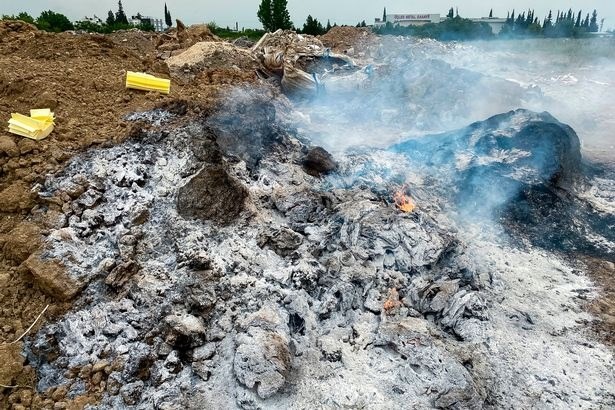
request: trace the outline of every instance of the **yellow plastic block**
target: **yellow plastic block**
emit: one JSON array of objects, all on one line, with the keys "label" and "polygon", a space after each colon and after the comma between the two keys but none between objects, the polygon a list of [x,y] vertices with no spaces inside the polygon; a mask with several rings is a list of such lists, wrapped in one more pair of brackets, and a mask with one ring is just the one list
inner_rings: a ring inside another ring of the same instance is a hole
[{"label": "yellow plastic block", "polygon": [[34,111],[35,118],[30,117],[17,113],[12,113],[9,122],[8,131],[17,135],[37,140],[45,139],[54,129],[53,118],[53,113],[49,110],[31,110],[31,115]]},{"label": "yellow plastic block", "polygon": [[52,123],[54,120],[54,113],[49,109],[31,109],[30,112],[30,117],[34,119],[46,122]]},{"label": "yellow plastic block", "polygon": [[126,87],[129,88],[148,91],[155,91],[160,92],[165,94],[169,94],[170,90],[170,80],[156,77],[145,73],[140,73],[128,71],[126,77]]}]

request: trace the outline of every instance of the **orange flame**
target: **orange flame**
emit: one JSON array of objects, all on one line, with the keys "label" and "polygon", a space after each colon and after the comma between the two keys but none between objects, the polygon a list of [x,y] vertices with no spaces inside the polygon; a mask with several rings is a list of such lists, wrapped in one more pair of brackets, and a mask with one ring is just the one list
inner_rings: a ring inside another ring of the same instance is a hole
[{"label": "orange flame", "polygon": [[405,192],[405,186],[396,191],[393,197],[395,204],[401,211],[405,213],[409,213],[413,212],[416,208],[416,206],[412,200],[409,196],[405,195],[404,190]]}]

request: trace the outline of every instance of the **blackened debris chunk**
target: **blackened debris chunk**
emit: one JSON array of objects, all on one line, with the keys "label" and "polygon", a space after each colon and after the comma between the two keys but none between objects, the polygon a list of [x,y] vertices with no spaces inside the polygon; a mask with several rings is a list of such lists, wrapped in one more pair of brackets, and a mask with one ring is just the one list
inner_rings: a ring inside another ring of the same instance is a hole
[{"label": "blackened debris chunk", "polygon": [[317,177],[331,173],[337,169],[337,165],[330,153],[320,147],[315,147],[309,151],[303,163],[304,169],[307,174]]},{"label": "blackened debris chunk", "polygon": [[245,202],[248,196],[248,190],[238,181],[229,175],[226,170],[220,167],[204,168],[184,186],[179,190],[177,208],[180,215],[185,218],[209,220],[222,224],[228,224],[234,221],[245,208]]}]

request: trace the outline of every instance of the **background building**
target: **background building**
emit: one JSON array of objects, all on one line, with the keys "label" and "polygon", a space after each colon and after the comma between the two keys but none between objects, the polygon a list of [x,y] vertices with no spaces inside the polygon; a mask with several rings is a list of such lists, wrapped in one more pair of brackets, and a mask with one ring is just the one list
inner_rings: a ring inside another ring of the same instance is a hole
[{"label": "background building", "polygon": [[137,16],[133,16],[129,19],[129,23],[135,26],[144,23],[151,23],[154,27],[156,32],[161,32],[165,30],[164,23],[162,19],[158,19],[148,16],[141,16],[139,13]]},{"label": "background building", "polygon": [[490,25],[494,34],[499,34],[506,23],[508,19],[504,18],[492,17],[482,17],[480,18],[471,18],[472,21],[478,23],[484,22]]},{"label": "background building", "polygon": [[380,18],[376,18],[374,24],[375,27],[379,27],[384,25],[389,22],[394,25],[405,26],[403,27],[412,26],[418,26],[430,23],[438,23],[441,21],[440,14],[430,14],[427,13],[423,14],[386,14],[386,21]]}]

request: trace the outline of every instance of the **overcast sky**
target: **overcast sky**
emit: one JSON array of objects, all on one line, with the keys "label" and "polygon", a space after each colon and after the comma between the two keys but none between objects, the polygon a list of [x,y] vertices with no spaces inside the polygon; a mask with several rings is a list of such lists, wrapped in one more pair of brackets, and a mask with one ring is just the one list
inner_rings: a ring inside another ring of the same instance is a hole
[{"label": "overcast sky", "polygon": [[[296,25],[302,25],[309,13],[324,22],[328,19],[339,24],[355,24],[363,19],[372,24],[375,17],[381,17],[385,5],[389,13],[438,13],[444,16],[450,7],[459,7],[460,14],[464,17],[486,17],[492,7],[494,11],[494,16],[506,17],[507,11],[512,9],[523,10],[534,8],[537,16],[545,16],[551,7],[555,12],[558,8],[572,8],[575,12],[581,9],[586,13],[597,8],[600,18],[605,18],[604,29],[615,28],[615,0],[428,0],[383,0],[313,0],[309,1],[288,0],[291,16]],[[178,18],[188,24],[214,21],[220,26],[232,26],[237,21],[241,27],[258,27],[259,23],[255,15],[261,0],[166,0],[173,18]],[[117,10],[117,0],[0,0],[0,14],[14,14],[24,10],[36,16],[43,10],[51,9],[65,14],[72,20],[95,14],[104,19],[108,10]],[[138,13],[163,18],[164,0],[123,0],[124,9],[129,16]]]}]

